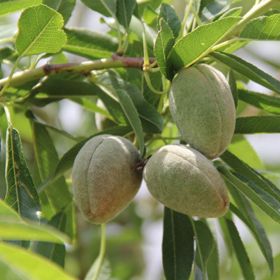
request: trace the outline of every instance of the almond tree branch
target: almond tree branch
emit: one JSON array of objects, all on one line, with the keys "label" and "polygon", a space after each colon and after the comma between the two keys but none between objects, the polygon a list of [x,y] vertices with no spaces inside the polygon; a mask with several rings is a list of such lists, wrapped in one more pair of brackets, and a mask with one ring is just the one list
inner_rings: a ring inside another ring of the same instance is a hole
[{"label": "almond tree branch", "polygon": [[[55,74],[65,72],[69,72],[80,73],[83,75],[88,75],[91,71],[112,68],[137,68],[142,69],[144,61],[142,57],[129,57],[121,56],[114,54],[111,58],[107,59],[103,59],[92,61],[88,61],[80,63],[54,64],[47,64],[38,68],[29,70],[22,71],[15,73],[9,82],[9,86],[16,87],[52,74]],[[0,91],[8,81],[8,78],[0,79]],[[155,59],[150,57],[150,63],[154,63]]]}]

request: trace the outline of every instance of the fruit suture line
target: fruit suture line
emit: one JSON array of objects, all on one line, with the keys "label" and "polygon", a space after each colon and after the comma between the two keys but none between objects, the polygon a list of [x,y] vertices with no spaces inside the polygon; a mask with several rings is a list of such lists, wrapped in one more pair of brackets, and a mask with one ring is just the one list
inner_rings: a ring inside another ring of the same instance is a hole
[{"label": "fruit suture line", "polygon": [[[38,68],[29,70],[22,71],[15,73],[9,82],[9,86],[16,87],[32,81],[37,80],[44,77],[52,74],[56,74],[64,72],[71,72],[80,73],[83,75],[88,75],[91,71],[95,70],[99,70],[113,68],[136,68],[141,69],[143,68],[144,60],[142,57],[132,57],[120,56],[115,54],[110,58],[91,61],[87,61],[80,63],[54,64],[47,64]],[[2,89],[8,80],[8,78],[0,79],[0,90]],[[155,60],[154,58],[150,58],[150,64],[154,64]]]}]

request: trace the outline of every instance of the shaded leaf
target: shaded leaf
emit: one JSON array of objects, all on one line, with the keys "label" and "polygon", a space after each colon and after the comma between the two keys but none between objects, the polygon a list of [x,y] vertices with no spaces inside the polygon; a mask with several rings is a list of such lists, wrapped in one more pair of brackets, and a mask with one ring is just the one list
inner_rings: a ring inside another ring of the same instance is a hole
[{"label": "shaded leaf", "polygon": [[63,46],[63,50],[72,53],[85,57],[92,59],[101,58],[111,57],[113,53],[117,50],[117,41],[110,37],[106,35],[88,31],[84,30],[74,29],[65,29],[67,37],[67,43]]},{"label": "shaded leaf", "polygon": [[[229,17],[207,24],[203,25],[199,27],[179,40],[174,46],[170,54],[169,61],[172,66],[177,70],[183,67],[187,67],[194,63],[206,55],[210,52],[212,47],[224,37],[227,31],[228,31],[239,21],[239,17]],[[211,34],[211,36],[208,35]]]},{"label": "shaded leaf", "polygon": [[169,27],[173,34],[174,39],[175,38],[178,37],[181,27],[181,22],[178,17],[173,7],[166,3],[162,3],[160,7],[159,20],[160,21],[162,17],[166,23]]},{"label": "shaded leaf", "polygon": [[280,38],[280,14],[272,14],[274,15],[266,16],[262,16],[254,19],[248,22],[242,31],[239,36],[242,38],[257,40],[279,40]]},{"label": "shaded leaf", "polygon": [[161,71],[161,73],[167,76],[167,58],[170,51],[175,41],[173,34],[171,30],[168,25],[162,17],[159,22],[159,31],[156,39],[154,48],[154,52],[156,59]]},{"label": "shaded leaf", "polygon": [[253,81],[261,85],[278,93],[280,93],[280,81],[274,78],[270,75],[261,70],[252,64],[247,62],[244,60],[234,55],[227,53],[217,52],[211,53],[211,55],[216,59],[220,61],[228,66],[237,72],[243,75]]},{"label": "shaded leaf", "polygon": [[24,158],[22,150],[22,146],[19,134],[13,127],[9,127],[7,131],[7,142],[6,147],[7,151],[6,172],[6,177],[7,193],[5,199],[6,202],[22,216],[28,218],[32,220],[37,219],[36,213],[39,209],[39,200],[37,192],[34,186],[33,181],[30,174]]},{"label": "shaded leaf", "polygon": [[[41,124],[35,121],[31,121],[32,128],[33,132],[33,139],[36,162],[38,167],[40,178],[42,182],[46,180],[49,176],[53,174],[55,167],[59,160],[58,155],[52,140],[46,128]],[[42,196],[46,196],[46,201],[42,199],[43,204],[42,207],[43,213],[45,209],[48,214],[47,216],[50,217],[58,212],[62,209],[72,201],[72,197],[70,193],[64,177],[60,177],[46,188],[44,192],[39,195]]]},{"label": "shaded leaf", "polygon": [[235,133],[247,134],[258,133],[279,133],[280,131],[280,116],[254,116],[250,117],[240,117],[236,119],[236,122]]},{"label": "shaded leaf", "polygon": [[263,110],[270,113],[276,114],[280,114],[280,98],[278,97],[272,96],[265,94],[260,93],[242,89],[238,90],[239,99],[247,103]]},{"label": "shaded leaf", "polygon": [[118,20],[118,22],[126,28],[128,28],[131,20],[132,15],[136,6],[136,0],[117,0],[116,5],[116,16]]},{"label": "shaded leaf", "polygon": [[65,24],[67,22],[71,15],[76,3],[76,0],[62,0],[64,1],[58,0],[43,0],[43,4],[47,5],[52,8],[58,12],[63,16]]},{"label": "shaded leaf", "polygon": [[111,273],[111,269],[109,261],[105,259],[102,264],[101,269],[97,278],[92,278],[96,275],[99,263],[99,260],[98,257],[91,267],[87,274],[85,278],[85,280],[90,280],[94,279],[99,280],[114,280],[112,277]]},{"label": "shaded leaf", "polygon": [[26,9],[21,15],[18,24],[19,30],[16,41],[16,47],[18,52],[20,56],[25,56],[38,54],[43,53],[55,53],[61,50],[66,41],[66,35],[62,29],[63,25],[63,17],[58,13],[54,10],[44,5],[41,5]]},{"label": "shaded leaf", "polygon": [[116,14],[116,1],[118,0],[93,0],[95,1],[89,0],[82,0],[83,3],[91,9],[100,13],[106,16],[111,16]]},{"label": "shaded leaf", "polygon": [[247,254],[246,250],[242,241],[239,235],[239,233],[235,225],[231,219],[225,218],[229,234],[231,238],[232,244],[243,275],[245,280],[254,280],[255,278],[251,263]]},{"label": "shaded leaf", "polygon": [[228,80],[229,80],[230,90],[231,88],[231,93],[232,93],[235,105],[236,109],[238,105],[238,100],[239,96],[238,95],[239,93],[237,89],[235,76],[233,71],[231,70],[230,69]]},{"label": "shaded leaf", "polygon": [[136,108],[132,100],[128,94],[127,93],[127,92],[121,89],[117,89],[116,92],[121,106],[129,122],[135,133],[138,143],[140,151],[141,156],[143,156],[145,152],[145,145],[143,131],[142,125]]},{"label": "shaded leaf", "polygon": [[0,15],[2,15],[18,11],[18,10],[22,10],[29,7],[38,5],[42,3],[42,0],[12,0],[14,1],[8,0],[1,0],[0,5]]},{"label": "shaded leaf", "polygon": [[[50,262],[38,256],[27,250],[25,250],[15,246],[9,245],[5,243],[0,243],[0,271],[2,279],[15,279],[20,280],[24,279],[43,280],[55,279],[64,280],[75,280],[71,276],[67,275],[62,269]],[[24,278],[21,277],[24,275]]]},{"label": "shaded leaf", "polygon": [[194,234],[190,218],[185,215],[176,212],[165,207],[164,216],[164,221],[163,242],[162,247],[163,265],[165,276],[167,280],[171,280],[188,279],[191,273],[194,256]]}]

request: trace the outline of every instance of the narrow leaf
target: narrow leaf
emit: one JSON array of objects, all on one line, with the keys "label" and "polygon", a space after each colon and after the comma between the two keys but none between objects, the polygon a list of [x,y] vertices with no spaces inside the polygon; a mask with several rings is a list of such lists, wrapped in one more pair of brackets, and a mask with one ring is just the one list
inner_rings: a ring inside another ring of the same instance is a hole
[{"label": "narrow leaf", "polygon": [[[45,181],[49,176],[53,174],[55,167],[59,160],[58,155],[52,140],[46,128],[40,123],[31,121],[32,128],[33,132],[33,139],[36,161],[38,168],[41,181]],[[58,212],[71,202],[72,198],[67,185],[64,177],[60,177],[46,188],[44,194],[47,198],[47,205],[42,205],[43,210],[44,212],[44,206],[47,210],[51,206],[51,212],[49,216],[54,214]]]},{"label": "narrow leaf", "polygon": [[253,81],[261,85],[278,93],[280,93],[280,81],[276,79],[270,75],[261,70],[252,64],[247,62],[244,60],[234,55],[227,53],[217,52],[211,53],[211,55],[216,59],[220,61],[228,66],[237,72],[243,75]]},{"label": "narrow leaf", "polygon": [[145,145],[143,131],[142,125],[136,108],[135,107],[130,97],[127,93],[126,91],[119,89],[115,91],[117,93],[120,104],[129,122],[135,133],[138,143],[141,155],[143,156],[145,152]]},{"label": "narrow leaf", "polygon": [[67,43],[63,46],[63,50],[72,53],[85,57],[92,59],[101,58],[111,57],[113,53],[117,50],[117,42],[112,37],[94,32],[76,29],[65,29],[67,37]]},{"label": "narrow leaf", "polygon": [[280,115],[280,98],[278,97],[272,96],[265,94],[260,93],[242,89],[239,89],[238,92],[239,99],[247,103],[263,110],[269,113]]},{"label": "narrow leaf", "polygon": [[240,35],[238,35],[242,38],[257,40],[279,40],[280,38],[280,14],[274,14],[270,16],[262,16],[254,19],[249,22],[242,31]]},{"label": "narrow leaf", "polygon": [[54,10],[44,5],[41,5],[26,9],[21,15],[18,24],[19,30],[18,35],[16,41],[16,47],[18,52],[20,56],[25,56],[38,54],[43,53],[54,53],[59,52],[66,41],[66,36],[62,28],[64,23],[61,15]]},{"label": "narrow leaf", "polygon": [[168,4],[164,3],[162,3],[160,7],[159,20],[160,22],[161,18],[163,18],[165,22],[166,22],[173,34],[174,39],[175,38],[178,37],[181,27],[181,22],[178,17],[173,7]]},{"label": "narrow leaf", "polygon": [[117,0],[116,5],[116,16],[118,20],[118,22],[122,25],[127,29],[129,26],[134,10],[136,6],[136,0]]},{"label": "narrow leaf", "polygon": [[235,133],[243,134],[262,133],[279,133],[280,131],[280,116],[254,116],[250,117],[240,117],[236,119],[236,122]]},{"label": "narrow leaf", "polygon": [[52,8],[58,12],[63,16],[65,24],[67,22],[71,15],[76,3],[76,0],[62,0],[64,1],[58,0],[43,0],[43,4],[44,4]]},{"label": "narrow leaf", "polygon": [[166,76],[167,76],[167,58],[170,51],[175,41],[172,31],[169,27],[168,25],[162,17],[159,22],[159,28],[160,28],[155,42],[154,51],[155,56],[158,64],[162,73]]},{"label": "narrow leaf", "polygon": [[100,13],[106,16],[111,16],[116,14],[116,1],[118,0],[93,0],[95,1],[89,0],[82,0],[83,3],[91,9]]},{"label": "narrow leaf", "polygon": [[21,249],[21,248],[4,243],[0,243],[0,272],[2,279],[23,279],[22,277],[24,274],[24,279],[43,280],[55,279],[64,280],[75,280],[71,276],[67,275],[62,269],[50,262],[38,256],[27,250]]},{"label": "narrow leaf", "polygon": [[37,219],[36,213],[39,209],[39,200],[37,192],[34,186],[33,181],[30,174],[24,158],[22,150],[22,146],[19,134],[13,127],[9,127],[7,131],[7,140],[6,147],[7,151],[6,172],[6,184],[8,189],[5,200],[9,205],[13,208],[22,216],[28,218],[32,220]]},{"label": "narrow leaf", "polygon": [[[212,47],[224,37],[227,31],[228,31],[239,21],[239,17],[229,17],[222,19],[218,20],[212,23],[206,24],[199,27],[192,32],[188,34],[177,42],[174,46],[173,50],[170,54],[169,61],[172,66],[177,70],[183,67],[187,67],[194,63],[206,55],[210,52]],[[208,35],[211,34],[211,36]]]},{"label": "narrow leaf", "polygon": [[29,7],[39,5],[42,3],[42,0],[12,0],[14,1],[8,0],[1,0],[0,3],[0,16],[6,14],[15,12],[19,10],[22,10]]},{"label": "narrow leaf", "polygon": [[238,95],[239,93],[237,89],[235,75],[234,76],[234,71],[230,70],[228,79],[229,81],[230,88],[232,93],[236,109],[238,105],[238,100],[239,96]]},{"label": "narrow leaf", "polygon": [[220,157],[235,171],[235,172],[242,175],[247,181],[251,181],[253,185],[254,184],[257,185],[262,189],[270,194],[274,197],[279,201],[280,201],[280,191],[278,187],[274,185],[274,184],[259,173],[254,169],[247,164],[231,153],[227,151]]},{"label": "narrow leaf", "polygon": [[219,167],[219,169],[222,173],[223,174],[226,181],[231,186],[235,188],[243,194],[245,195],[252,201],[263,211],[271,218],[275,220],[276,222],[280,223],[280,203],[273,197],[266,192],[263,191],[263,190],[256,186],[252,186],[244,182],[237,177],[230,173],[227,169],[223,167]]},{"label": "narrow leaf", "polygon": [[194,234],[190,218],[182,214],[176,212],[165,207],[164,216],[164,225],[163,240],[162,249],[163,261],[163,265],[165,276],[167,280],[179,280],[188,279],[192,270],[192,266],[194,257]]},{"label": "narrow leaf", "polygon": [[246,250],[242,241],[239,235],[239,233],[235,225],[231,219],[225,219],[227,225],[228,231],[231,238],[232,244],[238,261],[244,277],[244,279],[249,280],[254,280],[255,278],[251,263],[247,254]]}]

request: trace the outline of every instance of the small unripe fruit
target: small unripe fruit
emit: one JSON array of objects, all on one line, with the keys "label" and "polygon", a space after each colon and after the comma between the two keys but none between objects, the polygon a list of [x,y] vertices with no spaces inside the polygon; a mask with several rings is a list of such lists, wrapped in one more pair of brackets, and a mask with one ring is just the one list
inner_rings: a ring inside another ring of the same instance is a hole
[{"label": "small unripe fruit", "polygon": [[126,208],[137,192],[140,186],[141,180],[141,174],[137,170],[137,165],[140,159],[139,153],[130,141],[122,137],[106,135],[101,135],[90,139],[82,148],[75,159],[72,172],[74,200],[84,216],[90,221],[97,224],[105,223],[114,218],[120,212]]},{"label": "small unripe fruit", "polygon": [[202,153],[207,157],[212,159],[222,154],[230,143],[235,129],[235,105],[229,85],[223,74],[211,66],[203,64],[183,69],[177,74],[171,84],[170,100],[170,109],[173,119],[179,130],[183,140]]},{"label": "small unripe fruit", "polygon": [[144,176],[148,189],[155,198],[167,207],[178,212],[191,216],[195,216],[207,218],[221,216],[225,214],[229,205],[229,200],[227,190],[224,181],[210,160],[194,149],[181,145],[167,145],[158,150],[149,160],[144,169]]}]

